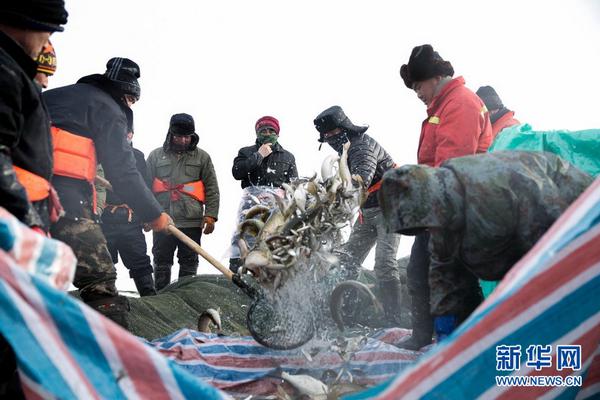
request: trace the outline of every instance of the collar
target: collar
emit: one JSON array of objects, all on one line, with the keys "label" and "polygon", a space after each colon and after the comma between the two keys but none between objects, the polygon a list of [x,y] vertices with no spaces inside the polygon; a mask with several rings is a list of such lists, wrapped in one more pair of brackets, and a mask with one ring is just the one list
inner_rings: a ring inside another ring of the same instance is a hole
[{"label": "collar", "polygon": [[34,78],[37,72],[37,62],[31,58],[29,56],[25,51],[16,41],[6,34],[0,30],[0,47],[17,63],[30,79]]},{"label": "collar", "polygon": [[462,76],[458,76],[460,77],[455,78],[448,82],[439,94],[434,97],[431,103],[427,109],[428,114],[437,108],[453,90],[461,86],[465,86],[465,80]]}]

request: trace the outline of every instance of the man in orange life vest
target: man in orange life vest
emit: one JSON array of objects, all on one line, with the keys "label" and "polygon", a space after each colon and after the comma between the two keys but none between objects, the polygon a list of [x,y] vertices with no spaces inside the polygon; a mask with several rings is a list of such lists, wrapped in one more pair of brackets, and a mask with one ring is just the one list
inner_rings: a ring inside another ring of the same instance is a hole
[{"label": "man in orange life vest", "polygon": [[[202,234],[212,234],[218,216],[219,200],[219,191],[217,179],[211,159],[207,152],[197,147],[199,137],[195,132],[194,118],[188,114],[182,113],[171,116],[168,132],[163,146],[152,151],[147,160],[149,178],[152,182],[152,190],[161,206],[173,217],[175,226],[199,244]],[[153,236],[153,257],[156,289],[160,290],[170,283],[174,253],[176,249],[180,268],[179,277],[195,275],[198,267],[198,255],[175,237],[156,231]]]},{"label": "man in orange life vest", "polygon": [[136,213],[142,222],[147,223],[156,231],[165,231],[171,219],[161,209],[137,169],[131,147],[126,140],[128,116],[132,118],[129,106],[140,97],[139,68],[135,62],[125,58],[113,58],[108,61],[106,72],[83,77],[75,84],[46,91],[43,96],[51,116],[54,151],[54,172],[53,183],[57,189],[66,212],[65,216],[51,227],[52,236],[70,245],[78,259],[74,284],[80,291],[81,298],[89,305],[126,328],[128,303],[126,298],[118,295],[115,284],[116,272],[97,218],[94,182],[98,162],[103,166],[106,177],[112,184],[113,189]]},{"label": "man in orange life vest", "polygon": [[[415,92],[420,100],[427,106],[427,118],[423,121],[417,157],[419,164],[437,167],[448,159],[485,152],[491,141],[491,126],[487,110],[481,99],[465,86],[465,79],[461,76],[453,78],[454,70],[450,62],[445,60],[429,44],[413,47],[408,63],[400,67],[400,75],[407,87]],[[407,268],[407,276],[408,288],[412,298],[411,307],[411,315],[413,334],[409,339],[398,346],[415,350],[431,343],[434,327],[434,321],[430,311],[430,286],[429,282],[430,270],[429,232],[420,230],[415,232],[403,231],[404,235],[414,234],[415,238]],[[465,275],[462,281],[469,283],[468,287],[461,288],[468,294],[463,297],[466,316],[481,302],[481,294],[476,278],[467,271],[458,271]],[[436,324],[441,326],[448,322],[452,324],[459,320],[453,316],[437,317]]]},{"label": "man in orange life vest", "polygon": [[504,106],[501,99],[493,87],[489,86],[483,86],[478,89],[476,93],[481,99],[488,109],[492,126],[492,141],[496,138],[497,134],[505,128],[521,124],[518,120],[514,118],[515,112],[510,110]]},{"label": "man in orange life vest", "polygon": [[[377,280],[378,294],[383,304],[387,326],[398,326],[402,324],[400,317],[400,284],[399,269],[396,257],[401,235],[387,232],[379,205],[377,195],[383,174],[395,165],[391,155],[374,139],[365,133],[369,126],[355,126],[339,106],[332,106],[319,114],[314,121],[315,127],[320,134],[319,142],[325,142],[341,155],[345,143],[350,142],[348,153],[348,165],[352,174],[360,176],[367,187],[369,194],[361,209],[361,214],[353,227],[349,238],[341,250],[340,262],[346,270],[346,278],[357,279],[361,266],[371,249],[376,245],[374,270]],[[350,306],[344,308],[349,311],[354,307]]]},{"label": "man in orange life vest", "polygon": [[[17,0],[7,0],[0,3],[0,88],[0,170],[0,206],[5,208],[25,224],[42,232],[48,230],[50,223],[50,213],[54,209],[49,180],[52,175],[52,148],[48,115],[41,99],[39,87],[33,81],[37,66],[35,60],[52,32],[64,30],[61,26],[67,23],[67,14],[62,0],[43,2],[24,2]],[[54,213],[53,218],[59,217]]]}]

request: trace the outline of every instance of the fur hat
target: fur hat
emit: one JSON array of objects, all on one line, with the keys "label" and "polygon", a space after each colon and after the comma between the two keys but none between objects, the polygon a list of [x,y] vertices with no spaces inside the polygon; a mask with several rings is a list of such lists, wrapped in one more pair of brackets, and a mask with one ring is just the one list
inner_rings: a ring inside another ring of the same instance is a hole
[{"label": "fur hat", "polygon": [[493,87],[489,86],[483,86],[478,89],[476,93],[481,99],[485,105],[488,110],[493,110],[500,109],[504,108],[502,101]]},{"label": "fur hat", "polygon": [[116,57],[109,60],[106,65],[107,69],[104,76],[111,81],[125,94],[129,94],[133,96],[138,100],[139,100],[141,93],[141,89],[138,80],[140,76],[140,69],[137,63],[127,58]]},{"label": "fur hat", "polygon": [[358,126],[354,125],[344,112],[340,106],[335,105],[335,106],[330,107],[319,114],[313,121],[316,129],[320,134],[319,142],[324,142],[324,134],[337,128],[342,128],[345,133],[350,134],[363,134],[368,128],[368,126]]},{"label": "fur hat", "polygon": [[193,117],[190,115],[185,113],[173,114],[170,120],[169,127],[165,141],[163,144],[163,150],[166,152],[172,152],[172,146],[171,142],[173,135],[186,136],[191,136],[192,138],[188,150],[195,148],[199,141],[199,136],[195,132],[195,125]]},{"label": "fur hat", "polygon": [[438,76],[454,76],[454,70],[450,62],[443,59],[429,44],[414,47],[411,53],[408,63],[403,65],[400,69],[400,74],[405,84],[408,88],[412,89],[414,83],[426,80]]},{"label": "fur hat", "polygon": [[64,0],[2,0],[0,3],[0,23],[19,28],[47,32],[62,31],[65,29],[60,25],[66,25],[68,14],[65,8]]},{"label": "fur hat", "polygon": [[279,135],[280,129],[279,121],[275,118],[271,116],[264,116],[262,117],[256,121],[255,126],[255,130],[257,134],[261,127],[267,126],[272,127],[275,131],[277,135]]},{"label": "fur hat", "polygon": [[56,54],[54,49],[50,41],[43,47],[43,48],[36,60],[38,65],[37,68],[37,72],[46,74],[48,76],[52,76],[56,72],[57,64]]}]

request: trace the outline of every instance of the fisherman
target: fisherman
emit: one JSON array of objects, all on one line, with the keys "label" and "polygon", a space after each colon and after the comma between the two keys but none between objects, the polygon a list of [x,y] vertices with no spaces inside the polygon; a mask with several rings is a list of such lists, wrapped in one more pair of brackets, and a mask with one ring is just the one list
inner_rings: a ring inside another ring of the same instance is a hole
[{"label": "fisherman", "polygon": [[356,279],[362,264],[373,246],[376,246],[374,271],[377,279],[378,293],[384,307],[386,322],[389,326],[397,326],[400,322],[400,279],[396,256],[401,236],[392,232],[387,234],[377,196],[383,174],[395,166],[393,159],[379,143],[365,133],[369,126],[355,126],[346,115],[341,107],[336,105],[321,112],[314,120],[315,127],[320,134],[319,141],[327,143],[341,156],[344,144],[350,142],[348,153],[348,163],[351,174],[360,176],[364,185],[368,188],[368,196],[361,208],[359,217],[353,227],[349,238],[340,251],[340,261],[346,270],[346,279]]},{"label": "fisherman", "polygon": [[[271,116],[263,116],[257,120],[254,127],[256,135],[255,145],[241,148],[234,160],[232,170],[233,177],[241,182],[242,189],[252,186],[270,186],[276,188],[280,187],[284,183],[289,183],[298,176],[296,164],[294,155],[283,148],[279,142],[280,128],[279,120]],[[232,239],[232,253],[229,268],[235,273],[241,265],[241,261],[237,242],[240,236],[236,234]],[[253,203],[244,205],[250,207]]]},{"label": "fisherman", "polygon": [[[219,202],[219,191],[217,179],[210,155],[204,150],[198,147],[199,137],[195,130],[194,118],[190,114],[180,113],[171,117],[168,131],[163,146],[152,151],[147,160],[149,178],[152,183],[152,190],[161,206],[173,216],[175,226],[200,245],[202,233],[207,235],[213,233],[218,216]],[[176,249],[180,268],[179,277],[196,275],[198,264],[198,255],[186,245],[173,236],[155,232],[153,236],[153,256],[156,291],[168,285],[170,281],[174,254]]]},{"label": "fisherman", "polygon": [[36,59],[37,65],[37,72],[35,76],[35,81],[40,85],[42,89],[46,89],[48,86],[50,76],[53,76],[56,71],[57,67],[57,60],[55,51],[52,44],[49,39],[48,41],[44,46],[42,50]]},{"label": "fisherman", "polygon": [[132,208],[142,222],[147,222],[154,231],[165,231],[171,220],[160,208],[136,167],[135,160],[131,147],[126,140],[128,118],[132,118],[129,106],[140,98],[140,88],[138,80],[140,73],[138,64],[126,58],[113,58],[108,61],[106,73],[84,76],[75,84],[46,91],[43,96],[51,115],[54,150],[54,182],[67,214],[51,227],[51,232],[54,237],[68,244],[73,250],[78,260],[74,284],[79,289],[82,300],[90,306],[121,325],[127,327],[126,315],[129,307],[126,297],[119,296],[115,285],[116,273],[96,212],[96,197],[94,183],[96,175],[97,161],[102,165],[115,193]]},{"label": "fisherman", "polygon": [[17,0],[3,0],[0,6],[0,84],[0,170],[0,204],[25,224],[43,233],[48,231],[50,224],[50,218],[58,219],[59,206],[50,184],[52,173],[52,146],[48,113],[41,99],[39,87],[34,82],[37,65],[35,60],[53,32],[62,31],[68,15],[62,0],[24,2]]},{"label": "fisherman", "polygon": [[[465,81],[462,76],[453,79],[454,69],[450,62],[445,60],[429,44],[413,47],[408,63],[401,66],[400,74],[406,86],[415,92],[420,100],[427,106],[427,118],[423,121],[417,157],[419,164],[436,167],[450,158],[485,152],[491,143],[491,126],[488,113],[482,101],[470,90],[465,85]],[[423,232],[415,236],[407,269],[408,288],[412,298],[411,304],[412,336],[400,345],[408,349],[416,350],[431,343],[433,332],[433,321],[430,311],[428,276],[430,255],[428,251],[429,233]],[[481,297],[472,299],[472,310],[479,304]],[[473,280],[472,285],[478,285]]]},{"label": "fisherman", "polygon": [[501,99],[493,87],[489,86],[482,86],[477,90],[476,94],[481,98],[488,110],[492,127],[492,141],[497,136],[499,132],[506,128],[521,124],[518,120],[514,118],[515,112],[505,107]]},{"label": "fisherman", "polygon": [[[113,262],[116,264],[120,255],[124,266],[129,270],[129,275],[133,279],[140,297],[156,295],[154,280],[152,275],[153,271],[150,258],[147,254],[147,246],[142,223],[137,214],[118,194],[108,190],[106,194],[106,200],[102,207],[101,224],[102,230],[107,242],[107,246]],[[131,146],[136,163],[136,167],[146,184],[150,186],[147,168],[143,152],[133,147],[133,121],[128,118],[128,132],[126,137],[127,143]],[[98,193],[103,189],[100,185],[96,185]]]},{"label": "fisherman", "polygon": [[535,244],[562,213],[592,182],[593,178],[551,153],[537,152],[501,151],[451,159],[436,168],[425,165],[407,165],[385,174],[379,197],[386,223],[391,232],[410,234],[425,231],[430,233],[429,247],[431,254],[428,276],[431,293],[431,312],[435,319],[435,331],[439,339],[449,334],[468,317],[480,301],[480,291],[477,284],[477,278],[485,280],[500,280]]}]

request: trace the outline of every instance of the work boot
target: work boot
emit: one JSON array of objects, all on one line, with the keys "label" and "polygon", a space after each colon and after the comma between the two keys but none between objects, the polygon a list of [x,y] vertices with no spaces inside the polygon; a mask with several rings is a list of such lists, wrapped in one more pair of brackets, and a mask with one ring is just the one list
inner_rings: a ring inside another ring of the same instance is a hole
[{"label": "work boot", "polygon": [[148,296],[152,296],[157,294],[155,286],[154,280],[151,273],[146,275],[140,276],[133,278],[138,292],[141,297]]},{"label": "work boot", "polygon": [[400,314],[401,307],[400,300],[401,291],[400,280],[394,278],[393,280],[385,281],[379,283],[379,296],[384,309],[385,320],[383,325],[386,327],[399,327],[403,325],[401,321]]},{"label": "work boot", "polygon": [[165,287],[170,283],[171,273],[171,269],[172,265],[155,265],[154,268],[155,285],[156,291],[159,291]]},{"label": "work boot", "polygon": [[130,329],[128,324],[127,315],[129,311],[129,303],[127,298],[123,296],[114,296],[112,297],[104,297],[89,301],[86,302],[86,304],[121,326],[126,329]]},{"label": "work boot", "polygon": [[430,313],[430,308],[429,303],[425,303],[413,297],[411,308],[412,334],[408,339],[397,344],[398,347],[415,351],[432,343],[433,329],[433,318]]},{"label": "work boot", "polygon": [[243,264],[242,260],[239,258],[230,258],[229,261],[229,268],[234,274],[238,272],[239,269]]},{"label": "work boot", "polygon": [[192,265],[180,265],[179,275],[179,279],[185,276],[192,276],[196,275],[198,266],[199,265],[196,264]]}]

